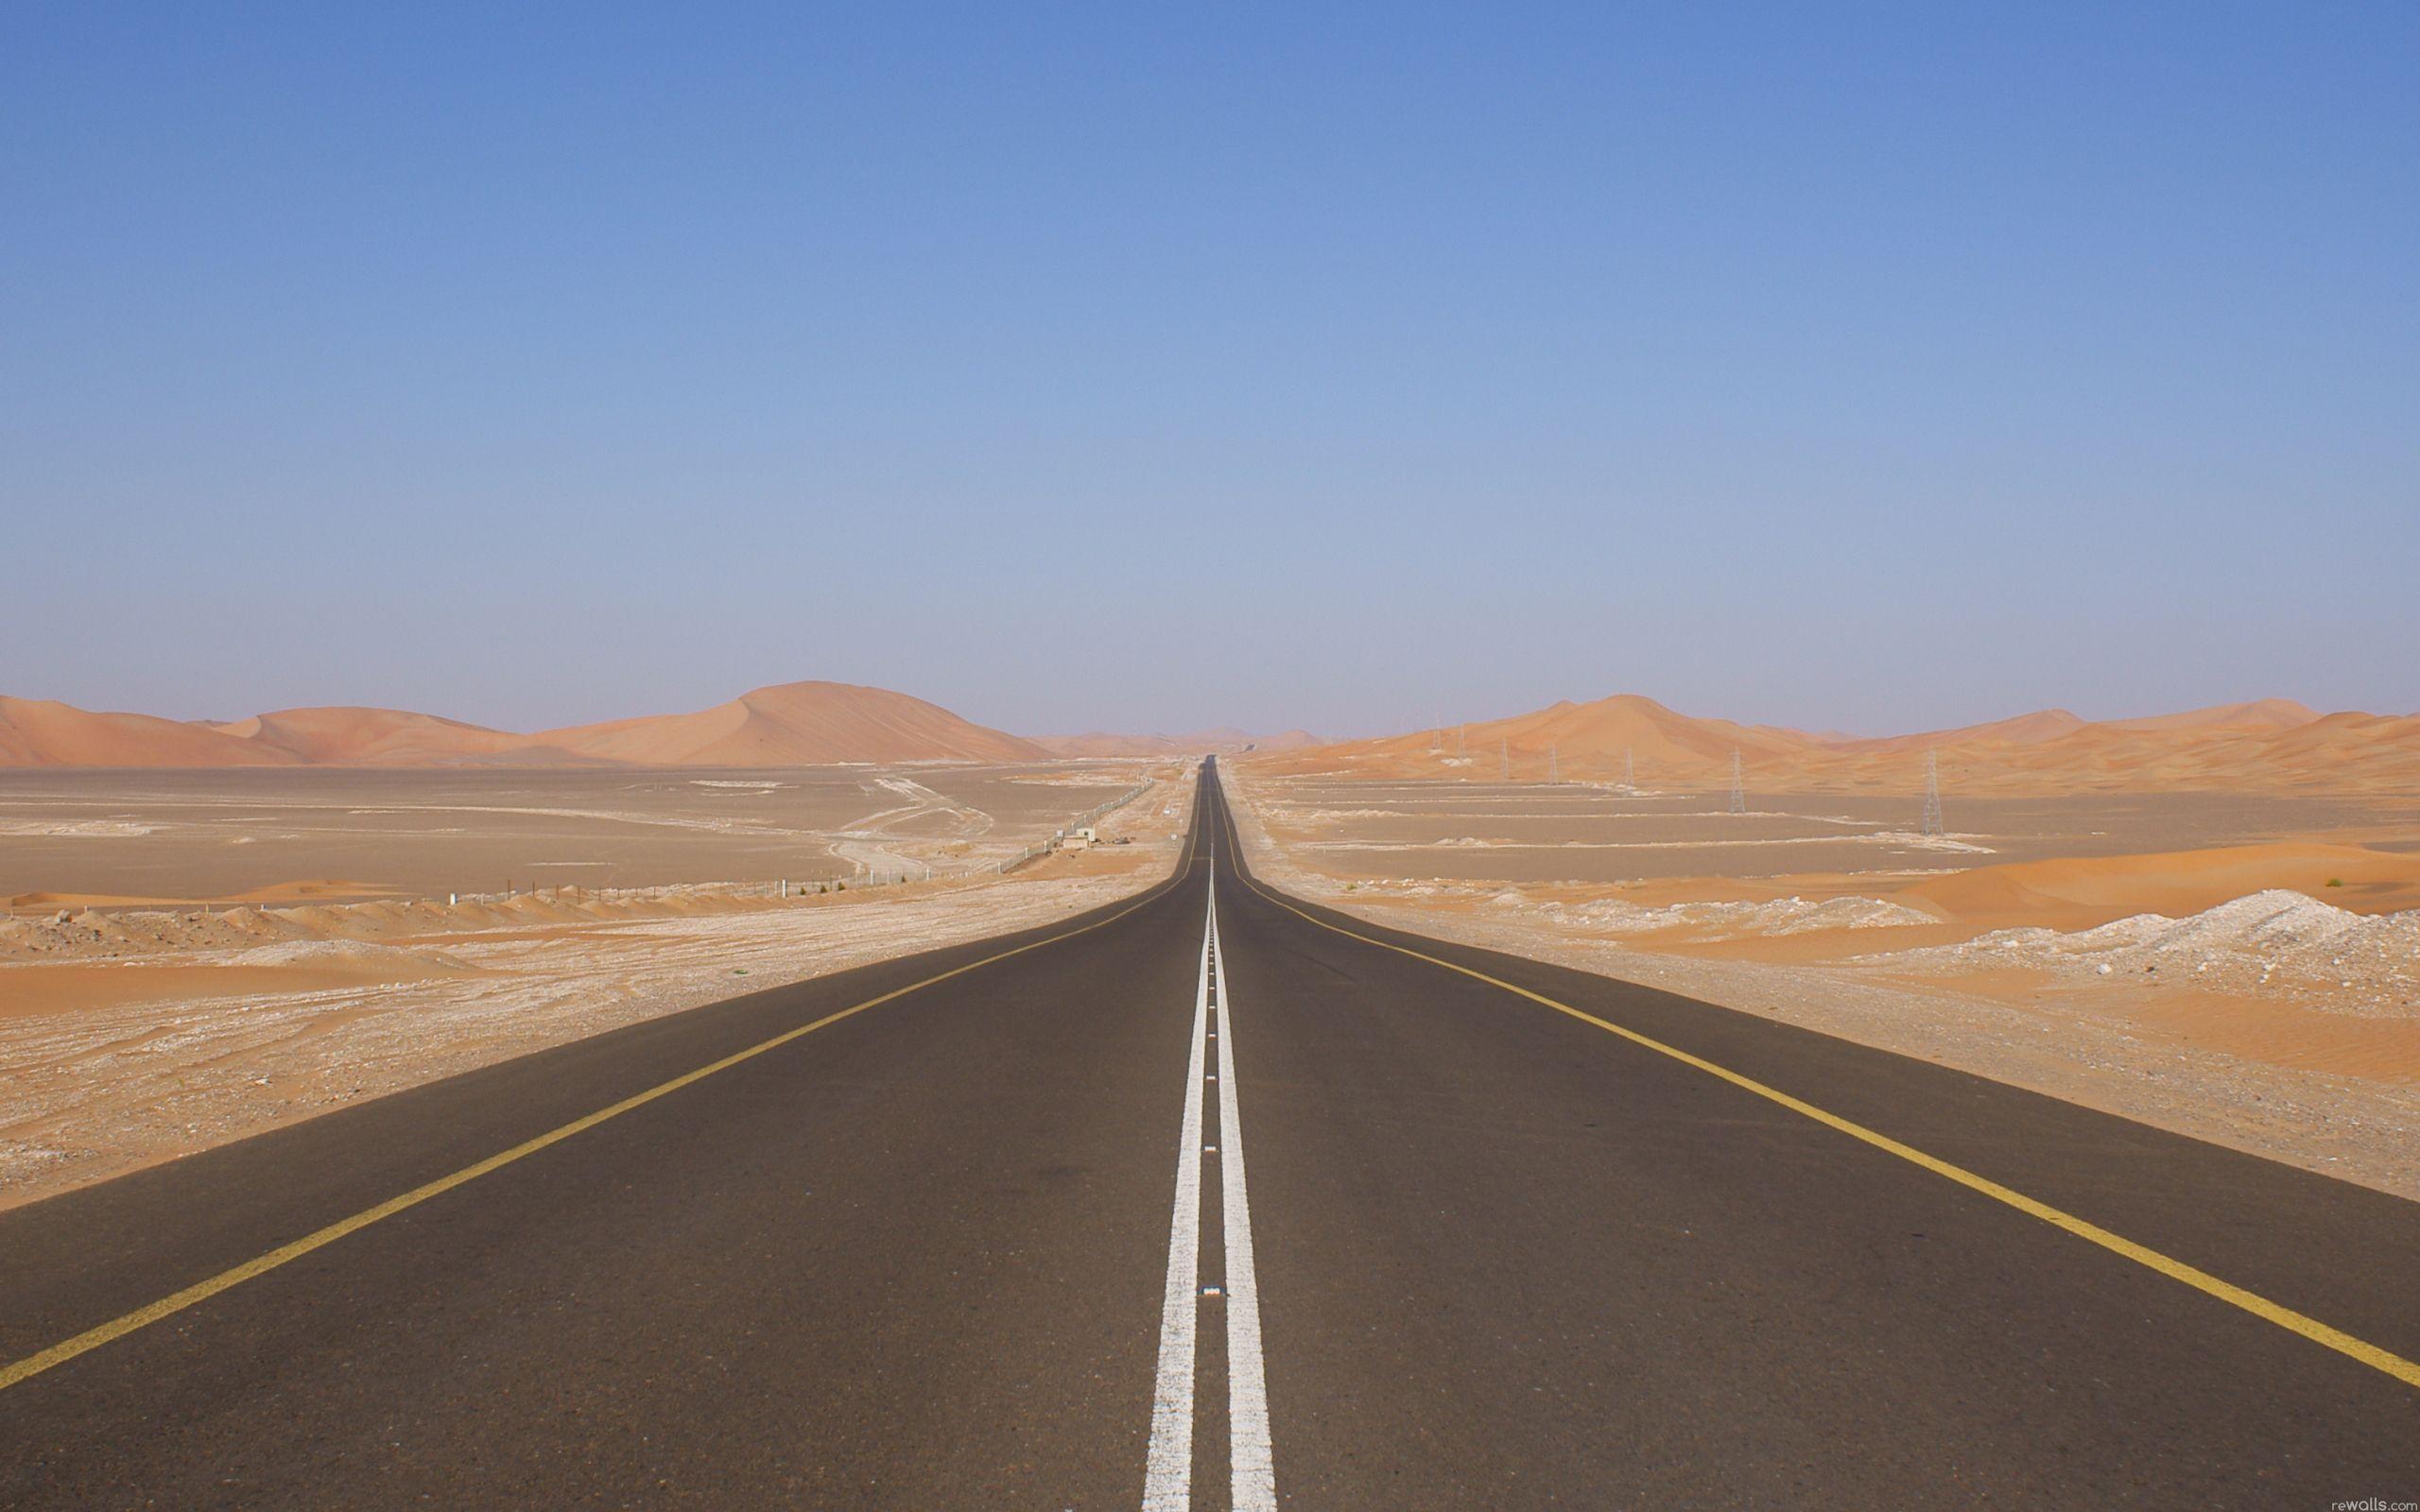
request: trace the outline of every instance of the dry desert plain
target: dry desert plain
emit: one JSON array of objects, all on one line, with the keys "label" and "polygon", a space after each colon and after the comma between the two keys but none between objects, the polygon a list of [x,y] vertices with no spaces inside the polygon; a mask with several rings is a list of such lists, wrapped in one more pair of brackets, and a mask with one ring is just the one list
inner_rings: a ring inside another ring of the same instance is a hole
[{"label": "dry desert plain", "polygon": [[[1642,698],[1617,697],[1492,723],[1242,759],[1231,784],[1257,866],[1282,885],[1383,923],[1578,966],[1928,1058],[2400,1194],[2420,1197],[2420,747],[2413,720],[2317,713],[2279,700],[2099,726],[2056,713],[1924,737],[1868,742],[1691,718]],[[1927,833],[1923,806],[1928,765],[1938,769],[1944,823]],[[1733,812],[1731,771],[1737,751],[1743,802]]]},{"label": "dry desert plain", "polygon": [[[342,1105],[636,1021],[765,987],[1043,922],[1140,890],[1168,871],[1194,776],[1190,763],[1163,756],[1074,760],[897,694],[828,682],[759,689],[711,710],[523,735],[400,711],[315,708],[202,725],[0,697],[0,1205],[16,1203]],[[1129,843],[1078,852],[1044,849],[1054,833],[1082,819]]]},{"label": "dry desert plain", "polygon": [[1115,797],[1137,780],[1131,762],[973,765],[935,764],[757,768],[433,768],[287,767],[130,770],[63,768],[0,770],[0,896],[20,915],[60,906],[358,901],[573,885],[612,888],[717,882],[831,882],[861,877],[963,873],[1016,857],[1084,810]]},{"label": "dry desert plain", "polygon": [[[63,837],[89,843],[57,851],[80,887],[118,899],[113,906],[46,902],[0,923],[0,1206],[20,1202],[329,1108],[718,998],[1059,919],[1142,889],[1168,872],[1192,789],[1188,763],[1040,764],[1028,768],[814,768],[737,779],[679,771],[614,773],[626,791],[609,811],[592,773],[277,772],[246,787],[231,814],[195,800],[227,774],[144,773],[108,805],[127,830]],[[345,858],[350,880],[268,883],[236,904],[160,906],[127,899],[201,896],[283,870],[282,863],[212,885],[206,860],[262,816],[263,848]],[[475,859],[510,857],[516,877],[545,876],[531,857],[572,858],[611,857],[610,877],[448,899],[426,879],[462,876]],[[1003,872],[992,867],[1106,800],[1099,827],[1129,843],[1040,854]],[[907,883],[846,885],[850,856],[880,852],[913,868]],[[366,786],[384,796],[369,814],[314,806]],[[769,884],[782,875],[831,879],[826,890]],[[19,782],[0,788],[56,797],[60,785]],[[0,809],[13,819],[52,809],[14,802]],[[524,802],[465,803],[498,797],[493,775]],[[910,802],[902,787],[952,797]],[[938,822],[889,824],[901,812]]]}]

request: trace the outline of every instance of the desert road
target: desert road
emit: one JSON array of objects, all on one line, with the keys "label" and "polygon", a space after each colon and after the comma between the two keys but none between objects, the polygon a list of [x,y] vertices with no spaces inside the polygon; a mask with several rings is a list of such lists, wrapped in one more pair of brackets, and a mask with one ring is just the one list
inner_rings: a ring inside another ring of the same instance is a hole
[{"label": "desert road", "polygon": [[856,1508],[2112,1506],[2291,1508],[2420,1494],[2420,1206],[1910,1059],[1590,975],[1385,931],[1275,894],[1243,867],[1212,770],[1178,874],[1138,900],[1038,930],[757,993],[518,1059],[0,1214],[0,1507],[650,1506]]}]

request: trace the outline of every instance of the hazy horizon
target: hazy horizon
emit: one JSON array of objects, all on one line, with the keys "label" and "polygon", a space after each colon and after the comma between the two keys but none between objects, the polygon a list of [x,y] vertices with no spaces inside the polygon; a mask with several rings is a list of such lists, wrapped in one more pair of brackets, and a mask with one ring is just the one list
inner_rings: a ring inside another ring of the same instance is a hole
[{"label": "hazy horizon", "polygon": [[[1726,719],[1748,726],[1783,727],[1784,722],[1678,701],[1630,688],[1553,699],[1535,705],[1494,710],[1390,727],[1353,730],[1304,726],[1246,727],[1209,718],[1179,726],[1093,726],[1081,730],[1028,728],[975,718],[975,722],[1025,737],[1063,738],[1099,733],[1133,736],[1174,736],[1236,730],[1254,736],[1273,736],[1303,729],[1323,739],[1340,741],[1413,733],[1434,729],[1515,718],[1565,702],[1583,704],[1622,696],[1645,696],[1688,717]],[[474,721],[442,709],[371,703],[355,699],[303,706],[266,706],[240,713],[178,714],[159,710],[84,704],[78,706],[97,713],[130,713],[232,725],[254,714],[275,713],[296,707],[354,707],[396,709],[457,720],[516,734],[644,716],[674,715],[699,712],[731,699],[718,698],[660,708],[620,710],[576,722]],[[2265,695],[2238,699],[2223,699],[2205,705],[2083,712],[2062,704],[2003,711],[1972,719],[1886,729],[1848,730],[1837,724],[1813,723],[1786,726],[1811,733],[1865,737],[1893,736],[1985,723],[2059,709],[2091,721],[2153,716],[2278,698],[2290,699],[2290,695]],[[2321,715],[2343,713],[2398,715],[2411,712],[2395,710],[2348,710],[2309,705]],[[921,697],[914,689],[887,690]],[[26,696],[1,688],[0,696]],[[733,699],[756,689],[735,690]],[[805,678],[786,680],[845,680]],[[949,711],[966,716],[961,708]]]},{"label": "hazy horizon", "polygon": [[821,16],[739,6],[667,23],[566,9],[230,18],[182,10],[27,13],[0,66],[0,180],[13,222],[0,252],[0,480],[13,570],[0,607],[0,693],[198,719],[333,702],[401,707],[518,730],[706,707],[759,684],[812,678],[892,687],[1020,734],[1243,728],[1374,735],[1634,690],[1691,713],[1870,734],[1948,727],[2058,705],[2097,719],[2271,696],[2392,713],[2420,709],[2420,424],[2419,12],[2276,7],[2201,13],[1737,10],[1625,18],[1564,7],[1413,19],[1349,9],[1146,18],[1118,9]]}]

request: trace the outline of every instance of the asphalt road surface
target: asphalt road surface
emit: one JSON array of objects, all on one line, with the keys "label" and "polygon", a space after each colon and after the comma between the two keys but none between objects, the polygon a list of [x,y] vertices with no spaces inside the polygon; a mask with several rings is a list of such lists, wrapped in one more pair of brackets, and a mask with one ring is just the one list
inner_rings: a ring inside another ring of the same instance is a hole
[{"label": "asphalt road surface", "polygon": [[760,993],[516,1060],[0,1214],[0,1507],[2310,1507],[2420,1495],[2420,1206],[1889,1054],[1563,969],[1390,933],[1265,892],[1239,864],[1212,774],[1184,867],[1145,898],[1058,925]]}]

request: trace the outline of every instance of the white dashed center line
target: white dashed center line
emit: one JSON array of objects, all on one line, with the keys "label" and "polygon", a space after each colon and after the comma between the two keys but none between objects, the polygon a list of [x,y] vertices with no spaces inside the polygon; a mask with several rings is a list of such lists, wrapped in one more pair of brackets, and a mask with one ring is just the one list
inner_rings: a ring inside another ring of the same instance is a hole
[{"label": "white dashed center line", "polygon": [[[1212,1301],[1226,1313],[1231,1503],[1239,1512],[1274,1512],[1273,1463],[1232,1038],[1210,1030],[1214,987],[1219,1011],[1230,1005],[1219,944],[1214,859],[1190,1049],[1187,1090],[1178,1149],[1177,1176],[1143,1508],[1148,1512],[1190,1512],[1197,1342],[1201,1308]],[[1200,1285],[1203,1156],[1219,1158],[1224,1287]],[[1205,1083],[1218,1086],[1220,1145],[1202,1142]],[[1215,1039],[1219,1069],[1210,1071],[1207,1060]]]}]

